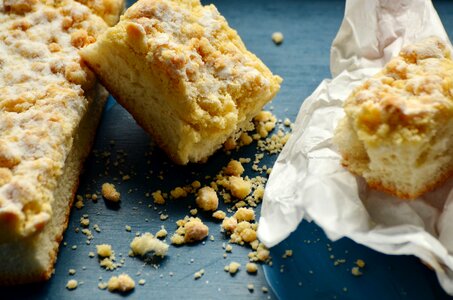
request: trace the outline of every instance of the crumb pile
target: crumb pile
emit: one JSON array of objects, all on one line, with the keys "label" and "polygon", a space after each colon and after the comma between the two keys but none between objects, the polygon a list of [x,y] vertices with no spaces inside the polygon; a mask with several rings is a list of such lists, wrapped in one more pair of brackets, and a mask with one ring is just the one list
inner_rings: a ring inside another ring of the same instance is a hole
[{"label": "crumb pile", "polygon": [[[99,178],[87,187],[88,193],[77,196],[76,207],[83,212],[89,207],[105,202],[107,206],[99,209],[95,215],[82,214],[75,232],[83,234],[90,259],[97,256],[100,269],[113,273],[124,266],[129,259],[143,261],[142,270],[137,270],[136,279],[124,273],[110,276],[110,280],[104,281],[100,275],[98,285],[99,289],[123,293],[136,288],[135,281],[141,287],[147,282],[143,276],[148,266],[159,270],[160,263],[168,259],[177,251],[184,251],[187,243],[201,248],[205,243],[220,243],[224,249],[223,260],[233,254],[233,245],[250,248],[248,256],[244,256],[244,261],[229,261],[224,268],[231,276],[241,271],[241,264],[248,275],[257,274],[261,263],[272,264],[269,250],[257,239],[258,222],[255,210],[263,199],[265,185],[272,168],[261,161],[268,156],[280,152],[290,135],[292,124],[288,119],[278,120],[270,111],[263,111],[254,118],[255,134],[243,133],[236,142],[230,141],[223,146],[226,155],[235,155],[241,147],[250,146],[255,141],[256,152],[246,157],[237,157],[229,159],[222,168],[212,175],[200,174],[194,171],[185,184],[176,185],[169,189],[167,180],[174,165],[163,161],[157,169],[153,163],[153,151],[145,153],[147,172],[144,177],[155,189],[142,192],[138,187],[134,188],[134,181],[142,176],[142,172],[135,166],[128,164],[128,152],[117,148],[115,141],[111,141],[108,149],[94,151],[94,160],[104,169]],[[96,224],[97,215],[103,214],[102,209],[124,210],[119,206],[108,206],[119,201],[123,203],[133,201],[137,203],[132,209],[132,213],[143,205],[159,216],[152,221],[162,223],[155,229],[145,226],[150,219],[140,220],[130,219],[129,224],[122,224],[121,234],[128,235],[129,244],[124,245],[115,243],[105,243],[109,228],[108,224]],[[185,214],[172,216],[167,210],[169,206],[187,207]],[[193,279],[209,278],[203,267],[192,271]],[[143,232],[135,231],[140,228],[148,228]],[[267,287],[262,287],[262,292],[267,294]],[[76,275],[76,269],[68,275]],[[168,277],[173,277],[174,273],[170,271]],[[123,256],[122,252],[130,255]],[[284,255],[292,256],[289,252]]]}]

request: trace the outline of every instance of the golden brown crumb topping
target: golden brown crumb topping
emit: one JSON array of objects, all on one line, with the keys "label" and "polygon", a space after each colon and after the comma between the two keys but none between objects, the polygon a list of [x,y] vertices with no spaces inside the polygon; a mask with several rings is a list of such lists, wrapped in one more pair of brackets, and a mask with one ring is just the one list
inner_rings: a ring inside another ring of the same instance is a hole
[{"label": "golden brown crumb topping", "polygon": [[78,48],[95,41],[97,35],[108,27],[85,6],[73,1],[50,1],[24,0],[14,1],[6,0],[0,2],[0,240],[8,240],[22,236],[27,236],[41,229],[51,216],[52,190],[56,187],[57,179],[61,174],[66,157],[72,146],[74,133],[88,105],[84,92],[94,87],[94,75],[79,61]]},{"label": "golden brown crumb topping", "polygon": [[399,55],[389,62],[384,69],[355,90],[345,103],[345,110],[349,118],[354,119],[354,125],[360,138],[371,142],[390,136],[397,142],[414,140],[427,133],[433,125],[440,123],[453,115],[453,97],[451,92],[453,88],[453,63],[450,52],[444,43],[437,38],[433,37],[403,48]]},{"label": "golden brown crumb topping", "polygon": [[244,114],[249,111],[245,107],[252,107],[254,103],[247,103],[253,95],[264,95],[274,94],[279,88],[281,78],[272,74],[263,63],[247,50],[237,33],[229,27],[225,19],[213,5],[202,6],[198,0],[180,0],[176,1],[156,0],[141,0],[128,9],[121,22],[126,31],[128,44],[137,52],[145,55],[150,65],[155,69],[166,73],[176,88],[193,100],[186,103],[177,103],[188,107],[180,117],[196,128],[202,128],[211,130],[224,129],[246,119]]}]

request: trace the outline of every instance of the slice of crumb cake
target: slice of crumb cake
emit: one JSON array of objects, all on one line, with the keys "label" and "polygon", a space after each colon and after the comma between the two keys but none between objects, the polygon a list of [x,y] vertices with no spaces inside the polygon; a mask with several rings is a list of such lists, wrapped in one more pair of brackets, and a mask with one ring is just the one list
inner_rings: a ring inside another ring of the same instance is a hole
[{"label": "slice of crumb cake", "polygon": [[450,52],[445,43],[435,37],[427,39],[403,48],[399,55],[390,61],[381,72],[366,81],[353,92],[344,104],[346,116],[337,127],[334,140],[343,156],[343,163],[351,172],[363,176],[370,186],[388,192],[402,198],[415,198],[437,186],[453,173],[453,63]]},{"label": "slice of crumb cake", "polygon": [[107,31],[97,42],[82,50],[81,54],[88,64],[98,75],[107,88],[145,130],[149,132],[174,161],[180,164],[203,161],[223,144],[229,138],[242,129],[250,129],[250,121],[279,90],[281,78],[273,75],[267,67],[254,55],[247,50],[236,31],[230,28],[225,20],[213,5],[202,6],[198,0],[141,0],[128,9],[119,24]]}]

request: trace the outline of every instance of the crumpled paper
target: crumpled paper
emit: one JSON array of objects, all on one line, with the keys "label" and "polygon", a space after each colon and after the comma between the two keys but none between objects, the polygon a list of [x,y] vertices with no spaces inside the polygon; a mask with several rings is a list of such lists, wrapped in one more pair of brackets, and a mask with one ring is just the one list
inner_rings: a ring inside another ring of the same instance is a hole
[{"label": "crumpled paper", "polygon": [[451,45],[440,20],[430,0],[347,0],[345,16],[331,49],[331,71],[333,79],[323,80],[313,94],[304,101],[297,118],[292,136],[276,161],[267,185],[259,223],[258,236],[266,246],[272,247],[287,237],[303,219],[316,222],[333,241],[345,236],[359,243],[386,254],[415,255],[434,269],[442,287],[453,296],[453,217],[453,178],[441,187],[415,200],[405,201],[368,188],[363,179],[354,176],[341,166],[340,157],[332,143],[333,132],[338,122],[344,115],[342,104],[354,87],[377,72],[393,57],[397,55],[403,46],[433,35],[437,36]]}]

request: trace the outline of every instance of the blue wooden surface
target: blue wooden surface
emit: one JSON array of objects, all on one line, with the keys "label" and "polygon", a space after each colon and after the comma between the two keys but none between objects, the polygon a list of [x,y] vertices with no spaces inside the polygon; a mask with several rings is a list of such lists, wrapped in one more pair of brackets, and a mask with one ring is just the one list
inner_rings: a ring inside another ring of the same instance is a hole
[{"label": "blue wooden surface", "polygon": [[[222,244],[228,240],[220,233],[219,226],[206,215],[202,214],[216,240],[193,246],[171,247],[167,258],[161,261],[158,270],[140,260],[127,257],[130,242],[136,231],[156,232],[163,223],[169,232],[175,231],[174,221],[188,214],[188,205],[194,207],[193,199],[171,202],[157,211],[147,207],[152,201],[143,194],[160,189],[166,191],[176,186],[210,175],[215,175],[230,158],[220,151],[210,159],[208,164],[179,167],[170,163],[160,150],[154,148],[150,139],[121,107],[111,101],[103,116],[94,148],[100,152],[107,150],[112,152],[111,162],[118,150],[126,150],[125,162],[120,169],[110,166],[106,176],[105,159],[93,156],[88,159],[78,193],[99,191],[102,183],[120,176],[119,171],[132,175],[132,179],[117,185],[123,196],[119,210],[107,207],[102,200],[95,203],[88,201],[82,210],[73,210],[64,240],[68,245],[61,247],[54,276],[49,282],[3,289],[0,299],[173,299],[177,298],[200,299],[216,299],[234,297],[238,299],[333,299],[438,299],[446,297],[432,272],[412,257],[386,256],[344,239],[331,244],[315,224],[302,223],[298,230],[280,245],[272,249],[274,267],[266,267],[265,271],[276,294],[271,291],[266,295],[261,292],[261,286],[268,286],[261,267],[256,276],[248,275],[243,268],[234,278],[223,271],[224,265],[233,260],[245,265],[249,249],[234,245],[233,252],[224,260]],[[295,119],[301,103],[325,77],[329,77],[329,48],[342,19],[344,1],[334,0],[319,1],[220,0],[212,1],[242,37],[248,48],[264,61],[273,71],[285,78],[281,91],[270,106],[277,117]],[[129,273],[137,282],[139,278],[146,279],[146,284],[125,295],[112,294],[96,288],[100,276],[105,280],[121,272]],[[95,251],[95,244],[111,243],[118,257],[121,252],[126,259],[126,266],[110,273],[100,268],[96,258],[88,258],[88,251]],[[95,233],[91,245],[85,245],[85,235],[75,233],[74,228],[79,227],[79,218],[88,213],[92,225],[98,223],[102,232]],[[453,34],[453,3],[449,1],[435,1],[436,6],[448,32]],[[367,262],[363,277],[353,277],[350,273],[353,261],[360,258]],[[286,38],[281,46],[275,46],[269,38],[274,31],[282,31]],[[257,151],[252,144],[233,154],[233,157],[251,156]],[[72,277],[83,283],[75,291],[66,291],[65,284]],[[200,280],[194,281],[192,274],[202,268],[207,272]],[[294,249],[294,256],[288,259],[281,259],[284,249]],[[345,264],[335,267],[329,255],[334,255],[336,259],[346,259]],[[170,217],[165,221],[160,221],[158,215],[161,210],[167,211]],[[269,166],[276,157],[271,155],[262,161]],[[255,287],[253,294],[247,290],[247,283],[253,283]],[[74,276],[67,275],[70,268],[78,270]],[[132,226],[132,233],[125,232],[125,224]],[[164,180],[158,179],[159,171],[164,171]],[[77,250],[72,250],[71,245],[77,245]],[[116,140],[113,147],[109,141]]]}]

